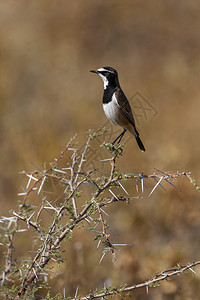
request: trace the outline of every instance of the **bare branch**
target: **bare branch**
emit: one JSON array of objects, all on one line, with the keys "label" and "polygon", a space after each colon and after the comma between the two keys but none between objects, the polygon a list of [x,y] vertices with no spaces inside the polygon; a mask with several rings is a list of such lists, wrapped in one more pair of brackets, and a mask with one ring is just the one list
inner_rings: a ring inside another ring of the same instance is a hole
[{"label": "bare branch", "polygon": [[[36,169],[34,172],[22,172],[27,178],[27,182],[26,186],[20,194],[23,198],[22,203],[17,212],[13,212],[14,216],[9,218],[3,217],[0,221],[4,225],[8,240],[5,264],[5,268],[2,273],[1,284],[9,280],[14,280],[12,276],[17,273],[20,277],[20,286],[16,295],[15,293],[15,299],[19,299],[23,295],[27,295],[32,282],[36,283],[44,274],[44,270],[48,265],[51,260],[57,261],[62,260],[61,252],[60,248],[63,241],[70,238],[75,228],[79,225],[86,222],[92,224],[90,231],[97,233],[96,239],[98,242],[97,248],[103,244],[103,252],[100,261],[102,261],[107,252],[111,253],[114,259],[116,247],[132,245],[125,243],[112,243],[110,237],[111,232],[114,232],[107,223],[108,214],[102,208],[120,201],[127,202],[141,197],[130,196],[122,183],[125,180],[136,181],[136,184],[141,183],[142,192],[146,187],[145,183],[148,179],[154,182],[154,186],[150,192],[149,196],[160,186],[164,188],[161,183],[165,182],[177,188],[171,181],[181,177],[186,176],[191,180],[190,173],[178,172],[172,174],[157,170],[158,174],[123,174],[118,171],[116,164],[117,160],[122,154],[122,148],[117,149],[112,153],[113,157],[109,159],[105,159],[110,166],[110,171],[107,173],[101,170],[94,169],[86,172],[83,168],[93,135],[90,134],[81,154],[78,149],[72,148],[72,144],[76,136],[71,139],[65,148],[48,169],[42,170],[34,165]],[[15,233],[31,229],[35,229],[38,248],[32,258],[25,264],[23,264],[23,273],[20,267],[20,262],[13,262],[12,254],[14,247],[14,239]],[[148,292],[148,287],[158,282],[192,269],[194,267],[200,263],[195,261],[195,263],[177,267],[160,273],[155,275],[150,279],[140,284],[117,289],[106,289],[101,292],[96,292],[87,296],[80,298],[76,295],[74,299],[88,299],[99,298],[119,293],[131,291],[138,288],[145,287]],[[48,181],[52,181],[53,188],[56,181],[62,189],[62,193],[59,197],[66,200],[59,204],[56,200],[49,199],[46,190],[48,186]],[[58,163],[64,156],[67,151],[72,151],[72,154],[69,167],[59,169]],[[83,184],[88,186],[92,190],[91,194],[87,196],[83,203],[78,201]],[[44,211],[48,213],[50,217],[47,225],[42,226]],[[105,197],[104,191],[109,191],[111,197]],[[37,201],[37,207],[32,204],[32,197]],[[19,227],[21,223],[26,224],[25,230]],[[120,191],[119,195],[115,190],[116,186]],[[101,229],[96,230],[99,225]]]},{"label": "bare branch", "polygon": [[148,286],[149,287],[157,286],[158,283],[162,281],[167,280],[172,277],[182,274],[186,271],[189,270],[193,272],[195,271],[191,268],[193,268],[198,265],[200,265],[200,261],[195,261],[197,262],[189,263],[184,266],[179,266],[163,271],[158,274],[152,276],[151,278],[144,282],[130,286],[121,288],[115,288],[109,287],[111,288],[105,288],[106,291],[92,293],[86,296],[82,297],[71,298],[71,300],[81,300],[96,299],[117,294],[119,294],[136,290],[136,289],[145,288],[148,290]]}]

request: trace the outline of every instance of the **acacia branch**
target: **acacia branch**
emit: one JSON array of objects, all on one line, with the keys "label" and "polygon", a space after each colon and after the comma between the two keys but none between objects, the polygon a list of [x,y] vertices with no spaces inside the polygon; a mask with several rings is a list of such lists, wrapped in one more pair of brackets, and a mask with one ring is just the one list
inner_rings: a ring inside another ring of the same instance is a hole
[{"label": "acacia branch", "polygon": [[[14,226],[13,231],[9,236],[9,241],[8,248],[6,256],[5,265],[5,272],[4,270],[5,275],[9,273],[12,266],[12,261],[13,261],[12,257],[13,247],[13,238],[18,224],[19,216],[17,216],[16,219]],[[70,145],[71,145],[75,138],[76,138],[77,134],[72,138],[70,140],[63,151],[61,153],[58,158],[56,158],[54,162],[50,168],[46,170],[45,174],[46,173],[50,172],[57,164],[62,157],[63,159],[63,156],[67,150],[68,150]],[[20,210],[21,211],[25,205],[26,202],[30,193],[33,191],[35,186],[44,178],[45,175],[42,171],[42,174],[33,184],[29,190],[27,191],[22,203]],[[20,216],[20,211],[19,213]]]},{"label": "acacia branch", "polygon": [[[92,136],[90,135],[80,156],[78,150],[69,148],[76,136],[71,139],[64,150],[47,170],[41,170],[37,167],[35,172],[22,172],[30,178],[26,190],[24,197],[18,213],[14,213],[16,219],[13,219],[13,231],[8,236],[8,245],[5,270],[1,279],[3,283],[5,279],[9,280],[12,275],[11,271],[13,267],[12,259],[13,239],[14,235],[18,228],[18,224],[20,220],[26,223],[28,228],[32,226],[39,234],[38,250],[35,255],[26,266],[24,269],[23,275],[16,299],[25,294],[33,281],[36,281],[43,272],[45,266],[55,257],[59,257],[59,251],[62,241],[66,238],[69,233],[70,235],[80,222],[85,221],[90,217],[95,227],[100,223],[103,230],[98,232],[103,242],[105,252],[110,251],[114,255],[115,244],[110,243],[108,232],[109,228],[104,220],[101,208],[116,202],[123,201],[128,201],[141,197],[127,197],[119,195],[115,195],[112,188],[117,186],[128,194],[122,184],[123,180],[134,180],[143,186],[144,179],[152,179],[157,182],[150,194],[160,185],[163,180],[175,187],[171,182],[179,177],[184,176],[189,177],[190,173],[178,172],[171,174],[158,170],[159,174],[122,174],[117,172],[116,163],[117,157],[116,153],[111,159],[105,160],[110,162],[111,166],[109,174],[99,171],[99,172],[105,174],[100,177],[95,176],[96,169],[86,172],[83,171],[83,166]],[[98,298],[123,292],[130,291],[137,288],[147,287],[168,277],[176,275],[198,264],[198,262],[189,265],[168,270],[156,275],[149,280],[143,283],[119,289],[106,290],[80,298],[80,300]],[[67,187],[63,193],[67,195],[64,203],[55,208],[45,197],[42,200],[39,194],[43,187],[43,185],[48,177],[53,179]],[[90,197],[86,200],[83,208],[77,206],[80,187],[85,183],[93,186],[94,190]],[[29,211],[26,208],[28,199],[32,192],[38,197],[41,202],[39,205],[39,209],[35,220],[31,220],[34,213],[30,215]],[[68,168],[70,172],[63,172],[64,168],[59,171],[57,165],[68,149],[73,151],[71,159],[71,166]],[[42,212],[51,208],[54,212],[53,219],[47,228],[42,228],[40,224],[43,215]],[[112,194],[112,197],[102,197],[103,192],[107,190]],[[92,219],[91,215],[97,213],[100,215],[97,221]],[[33,179],[35,181],[27,188]],[[14,272],[20,272],[20,268]]]},{"label": "acacia branch", "polygon": [[110,287],[104,288],[104,290],[105,291],[92,293],[86,296],[80,297],[71,298],[71,300],[89,300],[96,299],[117,294],[119,294],[132,291],[138,289],[142,288],[146,288],[146,289],[148,293],[148,287],[153,287],[157,286],[160,282],[168,279],[175,276],[182,274],[186,271],[189,270],[194,273],[196,272],[192,269],[198,265],[200,265],[200,261],[197,261],[192,263],[188,263],[187,265],[183,266],[178,265],[177,267],[163,271],[158,274],[152,276],[151,278],[144,282],[130,286],[121,288],[114,288]]}]

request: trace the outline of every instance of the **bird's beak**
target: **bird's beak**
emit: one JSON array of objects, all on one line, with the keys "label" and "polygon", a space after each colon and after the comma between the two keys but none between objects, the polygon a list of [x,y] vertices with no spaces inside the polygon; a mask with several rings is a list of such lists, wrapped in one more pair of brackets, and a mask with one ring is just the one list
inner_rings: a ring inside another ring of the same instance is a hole
[{"label": "bird's beak", "polygon": [[90,72],[98,74],[98,71],[94,70],[90,70]]}]

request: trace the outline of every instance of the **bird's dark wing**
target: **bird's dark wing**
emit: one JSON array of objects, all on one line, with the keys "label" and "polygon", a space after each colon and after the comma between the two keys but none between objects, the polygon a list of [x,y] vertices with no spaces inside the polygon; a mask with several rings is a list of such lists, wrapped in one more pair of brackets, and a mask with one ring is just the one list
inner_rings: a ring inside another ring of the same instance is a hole
[{"label": "bird's dark wing", "polygon": [[133,115],[132,110],[128,101],[125,95],[121,89],[117,88],[115,92],[118,104],[122,112],[133,126],[136,131],[137,134],[137,131],[135,127],[135,123]]},{"label": "bird's dark wing", "polygon": [[129,103],[125,95],[121,89],[117,88],[115,92],[116,98],[121,111],[132,125],[134,130],[134,134],[139,147],[142,151],[145,151],[145,148],[139,136],[139,133],[136,128],[134,119],[132,111]]}]

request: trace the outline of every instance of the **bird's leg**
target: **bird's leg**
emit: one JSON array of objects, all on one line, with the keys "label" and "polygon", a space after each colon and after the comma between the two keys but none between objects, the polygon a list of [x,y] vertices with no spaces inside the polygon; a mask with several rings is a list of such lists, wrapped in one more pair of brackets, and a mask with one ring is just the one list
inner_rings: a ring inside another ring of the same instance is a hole
[{"label": "bird's leg", "polygon": [[[112,143],[113,147],[116,142],[117,142],[117,145],[119,145],[119,144],[122,139],[124,135],[127,130],[125,127],[123,131]],[[118,142],[116,141],[118,140]]]},{"label": "bird's leg", "polygon": [[117,143],[118,146],[121,141],[123,137],[127,130],[128,129],[124,128],[123,132],[122,132],[120,137]]}]

